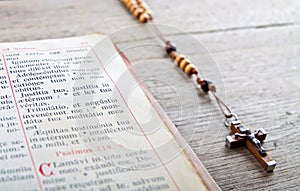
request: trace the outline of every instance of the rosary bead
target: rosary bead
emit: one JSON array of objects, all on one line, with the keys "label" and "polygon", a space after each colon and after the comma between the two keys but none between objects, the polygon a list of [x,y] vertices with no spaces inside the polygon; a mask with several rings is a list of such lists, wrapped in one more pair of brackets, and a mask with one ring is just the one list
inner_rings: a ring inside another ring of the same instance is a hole
[{"label": "rosary bead", "polygon": [[153,12],[151,9],[147,9],[146,11],[152,18]]},{"label": "rosary bead", "polygon": [[134,13],[134,11],[138,8],[137,5],[133,5],[129,7],[129,11],[132,13]]},{"label": "rosary bead", "polygon": [[207,93],[209,91],[216,92],[216,88],[211,81],[207,80],[201,80],[200,83],[198,82],[200,85],[202,90]]},{"label": "rosary bead", "polygon": [[130,1],[126,4],[126,6],[129,10],[130,8],[130,7],[135,5],[136,4]]},{"label": "rosary bead", "polygon": [[142,23],[146,23],[151,19],[148,13],[142,13],[139,17],[139,21]]},{"label": "rosary bead", "polygon": [[127,4],[129,0],[121,0],[122,3],[126,5]]},{"label": "rosary bead", "polygon": [[151,21],[152,17],[153,19],[152,12],[151,10],[147,10],[146,12],[149,16]]},{"label": "rosary bead", "polygon": [[133,13],[134,17],[139,18],[140,16],[143,12],[144,11],[140,8],[138,8],[134,10]]},{"label": "rosary bead", "polygon": [[143,8],[145,10],[149,10],[149,8],[145,3],[141,2],[142,3],[138,3],[139,7]]},{"label": "rosary bead", "polygon": [[184,68],[184,72],[189,76],[191,76],[194,72],[195,70],[196,72],[196,68],[193,64],[189,64],[185,66],[187,67]]},{"label": "rosary bead", "polygon": [[175,51],[171,51],[173,52],[169,52],[171,53],[169,54],[172,60],[174,60],[176,56],[176,52]]},{"label": "rosary bead", "polygon": [[191,64],[189,60],[185,58],[181,61],[180,61],[179,66],[184,72],[185,70],[185,68],[189,65]]},{"label": "rosary bead", "polygon": [[128,9],[131,13],[131,10],[135,7],[136,7],[134,3],[130,4],[128,7]]},{"label": "rosary bead", "polygon": [[176,55],[175,60],[175,61],[179,67],[181,61],[185,58],[183,55],[180,54]]},{"label": "rosary bead", "polygon": [[166,44],[166,48],[165,49],[168,55],[170,55],[171,52],[176,51],[176,46],[172,43],[169,41],[167,41]]},{"label": "rosary bead", "polygon": [[207,80],[202,80],[201,82],[200,80],[200,85],[202,90],[207,93],[209,91],[208,82]]},{"label": "rosary bead", "polygon": [[198,73],[197,68],[194,66],[195,67],[193,71],[192,70],[192,74],[193,74],[197,75]]}]

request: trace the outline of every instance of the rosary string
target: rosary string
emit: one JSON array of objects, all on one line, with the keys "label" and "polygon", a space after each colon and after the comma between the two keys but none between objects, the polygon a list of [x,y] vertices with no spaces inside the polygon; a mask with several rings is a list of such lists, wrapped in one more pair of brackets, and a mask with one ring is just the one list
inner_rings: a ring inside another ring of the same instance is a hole
[{"label": "rosary string", "polygon": [[153,21],[153,19],[150,20],[151,24],[153,30],[161,40],[165,43],[167,43],[168,42],[165,37],[163,33],[159,30],[157,26]]},{"label": "rosary string", "polygon": [[[229,107],[217,96],[215,92],[212,91],[213,96],[214,96],[219,107],[221,111],[225,117],[226,118],[231,118],[233,116],[231,111]],[[224,109],[224,107],[227,111],[227,114]]]}]

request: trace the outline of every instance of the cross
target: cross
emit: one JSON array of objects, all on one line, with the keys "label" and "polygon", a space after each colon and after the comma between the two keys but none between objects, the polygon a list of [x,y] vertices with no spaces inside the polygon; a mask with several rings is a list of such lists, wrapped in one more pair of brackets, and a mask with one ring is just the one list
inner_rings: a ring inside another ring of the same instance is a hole
[{"label": "cross", "polygon": [[230,148],[235,148],[243,146],[246,146],[249,150],[256,158],[267,172],[272,172],[274,169],[276,165],[276,161],[275,161],[269,156],[265,150],[261,145],[261,142],[264,141],[267,135],[266,131],[262,128],[258,129],[253,134],[249,129],[242,126],[240,121],[236,119],[237,120],[231,121],[230,125],[231,129],[234,134],[234,135],[226,137],[226,145]]}]

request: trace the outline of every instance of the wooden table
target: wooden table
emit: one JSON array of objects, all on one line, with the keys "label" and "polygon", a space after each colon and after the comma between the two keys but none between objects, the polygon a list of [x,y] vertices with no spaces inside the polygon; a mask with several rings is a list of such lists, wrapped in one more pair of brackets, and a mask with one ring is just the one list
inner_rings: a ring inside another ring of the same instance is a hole
[{"label": "wooden table", "polygon": [[[113,0],[94,1],[90,0],[80,1],[0,1],[0,42],[7,42],[76,36],[99,32],[110,34],[136,67],[137,71],[193,149],[217,183],[224,190],[300,190],[300,182],[300,69],[300,2],[296,0],[285,1],[281,0],[246,0],[242,1],[234,0],[213,0],[207,1],[191,0],[186,3],[180,0],[148,1],[149,5],[154,12],[155,20],[170,39],[176,42],[180,50],[199,65],[206,76],[215,82],[220,96],[224,98],[234,111],[247,126],[253,130],[262,126],[269,134],[264,146],[272,157],[277,161],[277,167],[273,173],[266,173],[260,165],[247,149],[241,148],[231,150],[225,147],[225,138],[230,132],[223,125],[223,118],[211,96],[201,93],[197,88],[165,55],[158,39],[154,38],[151,28],[144,25],[132,27],[138,23],[124,7],[120,2]],[[209,49],[210,53],[203,47],[201,43]]]}]

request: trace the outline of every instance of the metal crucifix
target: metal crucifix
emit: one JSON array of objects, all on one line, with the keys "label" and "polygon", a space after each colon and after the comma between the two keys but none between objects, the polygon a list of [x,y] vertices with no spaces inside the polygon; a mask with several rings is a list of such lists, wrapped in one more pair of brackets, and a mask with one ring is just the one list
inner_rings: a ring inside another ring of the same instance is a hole
[{"label": "metal crucifix", "polygon": [[238,119],[236,115],[233,115],[235,119],[226,125],[231,127],[231,129],[234,134],[234,135],[226,137],[226,145],[230,148],[235,148],[243,146],[246,146],[249,150],[257,159],[261,164],[266,171],[271,173],[274,169],[276,165],[276,161],[275,161],[269,156],[265,150],[261,145],[261,142],[264,141],[267,135],[266,131],[262,128],[258,129],[253,134],[250,129],[244,127]]}]

